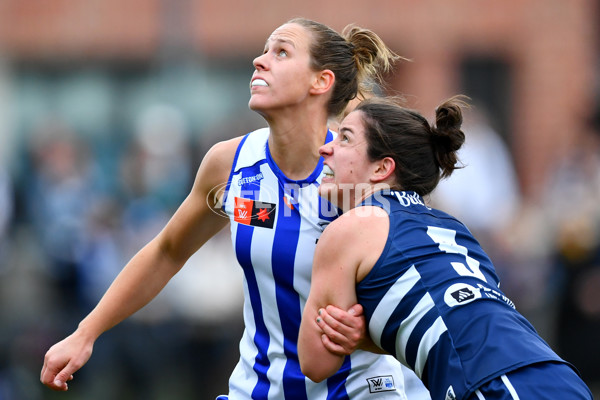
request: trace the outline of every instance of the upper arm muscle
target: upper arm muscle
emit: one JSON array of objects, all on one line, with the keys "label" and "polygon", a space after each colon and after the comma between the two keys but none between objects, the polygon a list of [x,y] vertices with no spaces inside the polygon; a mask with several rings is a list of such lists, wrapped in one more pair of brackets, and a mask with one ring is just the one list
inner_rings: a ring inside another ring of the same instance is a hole
[{"label": "upper arm muscle", "polygon": [[[331,304],[346,310],[357,302],[355,290],[355,286],[370,270],[378,259],[385,245],[389,228],[389,220],[385,211],[375,207],[368,208],[362,208],[360,212],[371,211],[362,214],[354,209],[329,225],[319,240],[315,253],[311,291],[320,307]],[[335,282],[334,286],[330,282]]]},{"label": "upper arm muscle", "polygon": [[180,206],[166,226],[157,238],[159,245],[164,253],[175,260],[186,260],[214,235],[228,224],[228,217],[219,209],[221,192],[218,196],[213,196],[216,189],[225,186],[231,169],[235,152],[241,138],[238,138],[219,143],[212,147],[205,156],[200,166],[190,193]]}]

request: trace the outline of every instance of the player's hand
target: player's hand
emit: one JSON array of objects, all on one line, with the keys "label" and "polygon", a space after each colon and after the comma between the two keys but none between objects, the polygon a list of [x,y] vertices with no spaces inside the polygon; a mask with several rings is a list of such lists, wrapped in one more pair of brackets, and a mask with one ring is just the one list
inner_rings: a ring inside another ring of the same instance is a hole
[{"label": "player's hand", "polygon": [[73,379],[73,374],[83,366],[89,359],[92,353],[93,347],[93,341],[83,339],[75,334],[73,334],[52,346],[45,355],[43,367],[41,371],[40,379],[43,384],[56,391],[64,391],[68,390],[68,382]]},{"label": "player's hand", "polygon": [[331,305],[319,310],[319,315],[317,323],[323,332],[322,341],[325,347],[332,353],[338,355],[349,355],[359,348],[366,338],[366,325],[361,304],[356,304],[346,311]]}]

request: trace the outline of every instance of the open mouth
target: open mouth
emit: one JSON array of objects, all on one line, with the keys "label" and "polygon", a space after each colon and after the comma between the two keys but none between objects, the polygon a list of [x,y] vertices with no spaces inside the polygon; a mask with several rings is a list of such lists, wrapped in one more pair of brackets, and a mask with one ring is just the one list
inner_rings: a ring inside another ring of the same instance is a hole
[{"label": "open mouth", "polygon": [[251,83],[251,87],[266,87],[269,85],[262,79],[254,79]]},{"label": "open mouth", "polygon": [[325,177],[329,178],[333,178],[334,177],[334,173],[332,169],[327,165],[324,165],[323,168],[323,172]]}]

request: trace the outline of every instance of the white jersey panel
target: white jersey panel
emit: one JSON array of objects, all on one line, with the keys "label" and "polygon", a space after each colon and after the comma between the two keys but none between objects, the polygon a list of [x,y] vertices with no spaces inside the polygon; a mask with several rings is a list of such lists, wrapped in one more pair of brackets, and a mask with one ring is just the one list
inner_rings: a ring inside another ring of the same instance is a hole
[{"label": "white jersey panel", "polygon": [[[244,272],[244,314],[245,330],[240,343],[240,360],[231,376],[229,399],[234,400],[260,399],[265,400],[298,399],[315,400],[381,400],[404,399],[402,374],[399,363],[392,357],[358,351],[346,359],[340,371],[326,381],[317,384],[304,377],[301,373],[297,356],[297,340],[302,311],[309,293],[312,261],[317,240],[325,226],[333,219],[331,206],[321,200],[317,191],[322,175],[322,159],[311,176],[302,181],[292,181],[285,177],[270,157],[268,150],[269,129],[261,129],[247,135],[240,143],[229,180],[223,208],[230,218],[232,239],[237,258]],[[329,131],[328,141],[333,137]]]}]

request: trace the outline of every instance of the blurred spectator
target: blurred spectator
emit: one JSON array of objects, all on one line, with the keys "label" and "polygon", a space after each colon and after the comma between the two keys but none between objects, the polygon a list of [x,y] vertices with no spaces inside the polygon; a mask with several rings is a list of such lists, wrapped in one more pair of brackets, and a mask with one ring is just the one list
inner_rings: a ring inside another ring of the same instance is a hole
[{"label": "blurred spectator", "polygon": [[546,218],[555,233],[553,254],[553,262],[560,290],[558,300],[558,312],[556,324],[557,345],[560,355],[576,366],[596,396],[600,396],[600,349],[600,275],[600,126],[597,122],[591,129],[578,136],[578,142],[565,159],[558,162],[544,197],[546,204]]},{"label": "blurred spectator", "polygon": [[14,206],[13,201],[14,199],[12,179],[0,161],[0,274],[9,267],[7,261],[6,263],[7,258],[9,234],[9,229],[13,218]]},{"label": "blurred spectator", "polygon": [[[124,261],[128,260],[141,248],[160,232],[192,186],[190,139],[188,135],[186,120],[180,110],[165,104],[157,104],[146,108],[139,117],[134,127],[133,138],[129,151],[124,154],[121,161],[121,188],[126,197],[121,221],[122,237],[120,238]],[[159,323],[174,317],[172,306],[165,295],[160,295],[146,307],[134,315],[133,319],[150,323]]]},{"label": "blurred spectator", "polygon": [[91,308],[97,304],[101,297],[122,268],[123,262],[122,249],[120,243],[121,238],[120,221],[122,212],[121,206],[113,200],[107,198],[97,200],[89,206],[89,210],[85,222],[85,228],[75,250],[76,259],[78,260],[76,273],[78,282],[77,289],[78,298],[81,303],[80,309],[87,313]]},{"label": "blurred spectator", "polygon": [[133,148],[123,161],[123,190],[133,199],[151,198],[160,202],[160,207],[166,209],[169,215],[181,202],[188,192],[193,179],[190,166],[192,154],[190,147],[190,140],[187,122],[182,112],[176,108],[165,104],[156,104],[148,108],[140,115],[135,126]]},{"label": "blurred spectator", "polygon": [[63,306],[73,307],[77,305],[77,269],[78,257],[77,250],[85,233],[89,210],[97,197],[94,186],[92,158],[86,145],[71,128],[59,119],[51,119],[43,122],[33,134],[30,142],[29,153],[31,165],[30,175],[23,194],[25,203],[26,220],[31,223],[35,237],[47,261],[47,273],[64,301]]}]

